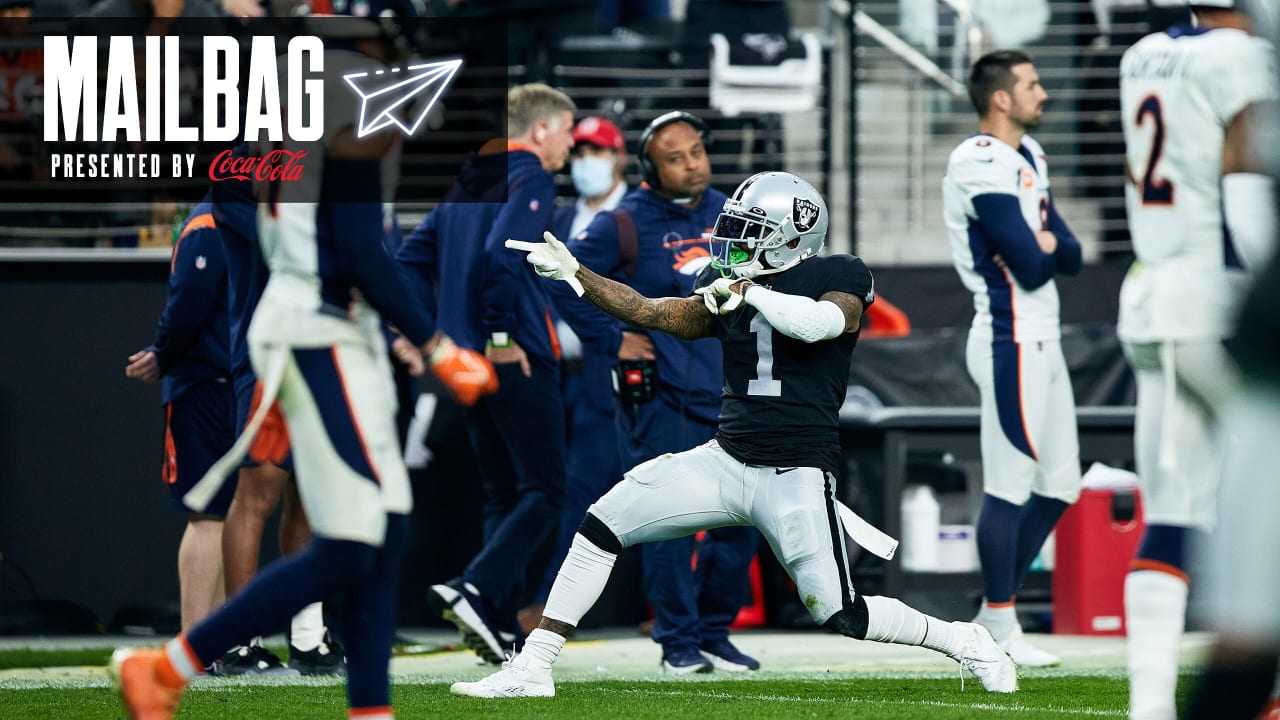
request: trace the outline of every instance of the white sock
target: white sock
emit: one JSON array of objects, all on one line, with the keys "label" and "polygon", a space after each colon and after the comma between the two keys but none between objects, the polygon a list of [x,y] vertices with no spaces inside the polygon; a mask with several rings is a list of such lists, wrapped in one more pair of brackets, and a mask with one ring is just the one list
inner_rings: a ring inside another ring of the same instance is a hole
[{"label": "white sock", "polygon": [[1013,634],[1020,628],[1014,605],[1010,604],[994,607],[984,602],[973,622],[984,626],[990,631],[994,639],[999,642]]},{"label": "white sock", "polygon": [[960,633],[954,623],[944,621],[931,616],[925,615],[926,623],[926,633],[920,645],[954,658],[961,652],[965,635]]},{"label": "white sock", "polygon": [[170,640],[164,647],[164,651],[174,669],[183,680],[190,681],[204,672],[204,670],[185,636],[180,635]]},{"label": "white sock", "polygon": [[1164,572],[1149,570],[1131,571],[1126,578],[1125,589],[1128,665],[1130,684],[1130,717],[1134,720],[1171,720],[1176,717],[1175,694],[1178,676],[1179,647],[1184,628],[1188,588],[1186,581]]},{"label": "white sock", "polygon": [[310,651],[318,648],[322,640],[326,629],[324,623],[321,602],[316,602],[306,606],[294,616],[291,622],[290,646],[302,651]]},{"label": "white sock", "polygon": [[863,595],[868,609],[868,627],[866,640],[925,647],[951,655],[958,651],[958,637],[952,624],[924,614],[891,597]]},{"label": "white sock", "polygon": [[926,633],[926,625],[925,616],[906,605],[896,598],[862,595],[868,611],[868,627],[865,640],[910,645],[920,645]]},{"label": "white sock", "polygon": [[566,558],[559,571],[551,589],[543,613],[544,618],[566,623],[575,627],[600,596],[611,574],[617,555],[602,550],[579,533],[575,535]]},{"label": "white sock", "polygon": [[541,628],[537,628],[528,635],[522,648],[519,657],[528,667],[549,670],[562,650],[566,640],[563,636]]}]

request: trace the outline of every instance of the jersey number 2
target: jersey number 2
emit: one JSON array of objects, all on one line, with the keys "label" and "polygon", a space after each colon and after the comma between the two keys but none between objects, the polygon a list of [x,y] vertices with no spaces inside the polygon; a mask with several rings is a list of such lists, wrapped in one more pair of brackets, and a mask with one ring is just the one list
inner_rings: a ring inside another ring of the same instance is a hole
[{"label": "jersey number 2", "polygon": [[773,356],[772,347],[772,338],[773,328],[761,313],[757,313],[753,318],[749,327],[751,332],[756,335],[756,347],[757,355],[756,378],[749,380],[748,395],[776,397],[780,397],[782,393],[782,381],[772,377]]},{"label": "jersey number 2", "polygon": [[1141,185],[1141,197],[1143,205],[1172,205],[1174,197],[1174,186],[1168,179],[1156,179],[1155,171],[1161,157],[1165,135],[1161,104],[1157,96],[1151,95],[1145,98],[1137,110],[1136,125],[1142,126],[1146,117],[1150,114],[1154,128],[1154,132],[1150,152]]}]

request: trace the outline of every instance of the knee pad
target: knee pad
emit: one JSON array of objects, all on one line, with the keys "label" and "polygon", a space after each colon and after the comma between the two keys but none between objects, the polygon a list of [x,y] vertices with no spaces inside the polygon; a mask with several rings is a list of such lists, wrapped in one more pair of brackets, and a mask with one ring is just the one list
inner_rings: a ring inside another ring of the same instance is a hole
[{"label": "knee pad", "polygon": [[848,637],[861,640],[866,638],[869,622],[869,614],[866,602],[861,594],[856,594],[852,606],[847,606],[834,614],[821,624],[825,627]]},{"label": "knee pad", "polygon": [[621,552],[623,547],[620,541],[612,531],[596,516],[588,512],[577,532],[602,550],[616,555]]},{"label": "knee pad", "polygon": [[331,590],[367,576],[373,569],[379,549],[361,542],[320,538],[314,538],[306,552],[313,572],[322,585]]},{"label": "knee pad", "polygon": [[785,512],[778,517],[778,524],[780,539],[779,545],[783,550],[779,559],[794,573],[798,574],[801,568],[819,559],[824,561],[829,558],[828,551],[821,551],[819,544],[815,542],[815,538],[821,538],[830,533],[829,521],[820,507],[816,510],[809,507],[796,507]]}]

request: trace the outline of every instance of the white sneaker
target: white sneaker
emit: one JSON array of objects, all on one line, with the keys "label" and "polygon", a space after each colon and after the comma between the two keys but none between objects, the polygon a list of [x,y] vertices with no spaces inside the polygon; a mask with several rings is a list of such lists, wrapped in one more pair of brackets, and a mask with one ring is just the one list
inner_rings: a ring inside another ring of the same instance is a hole
[{"label": "white sneaker", "polygon": [[988,630],[981,625],[956,621],[952,623],[958,632],[968,634],[961,646],[960,652],[952,657],[960,663],[962,669],[967,669],[976,676],[988,692],[1011,693],[1018,689],[1016,666],[1007,654],[998,646]]},{"label": "white sneaker", "polygon": [[1008,654],[1015,664],[1021,667],[1047,667],[1060,665],[1061,661],[1059,657],[1036,647],[1027,640],[1021,628],[1019,627],[1007,637],[997,640],[997,644]]},{"label": "white sneaker", "polygon": [[1027,667],[1044,667],[1060,665],[1061,661],[1057,656],[1034,647],[1025,637],[1022,628],[1016,621],[1016,617],[1011,613],[1002,618],[990,612],[984,604],[972,622],[986,627],[999,646],[1005,651],[1018,666]]},{"label": "white sneaker", "polygon": [[539,670],[527,667],[518,657],[503,663],[502,669],[480,680],[472,682],[454,682],[450,689],[454,695],[482,698],[515,698],[554,697],[555,689],[550,670]]}]

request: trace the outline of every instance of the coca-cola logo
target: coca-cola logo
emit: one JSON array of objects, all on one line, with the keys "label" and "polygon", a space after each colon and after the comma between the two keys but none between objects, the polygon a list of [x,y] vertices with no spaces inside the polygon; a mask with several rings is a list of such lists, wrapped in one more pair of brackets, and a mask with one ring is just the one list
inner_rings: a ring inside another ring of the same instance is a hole
[{"label": "coca-cola logo", "polygon": [[249,180],[263,182],[295,182],[301,179],[304,168],[303,161],[309,152],[279,149],[271,151],[264,156],[235,156],[231,150],[224,150],[216,156],[209,168],[210,181],[219,182],[230,180]]}]

